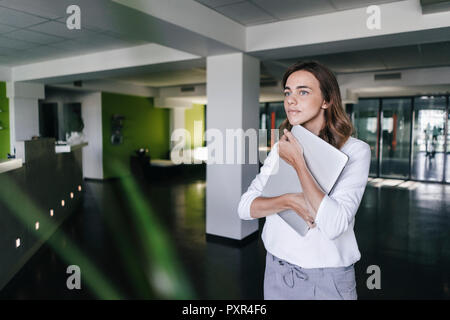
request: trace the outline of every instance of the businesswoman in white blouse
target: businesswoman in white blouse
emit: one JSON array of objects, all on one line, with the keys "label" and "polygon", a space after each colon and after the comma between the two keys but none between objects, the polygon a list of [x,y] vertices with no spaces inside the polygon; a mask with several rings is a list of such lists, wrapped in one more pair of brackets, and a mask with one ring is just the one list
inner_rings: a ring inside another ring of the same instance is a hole
[{"label": "businesswoman in white blouse", "polygon": [[[241,198],[238,209],[238,213],[241,219],[250,220],[267,217],[261,238],[267,251],[264,283],[264,299],[357,299],[354,264],[361,258],[354,232],[355,216],[363,195],[367,183],[371,154],[370,148],[368,144],[351,136],[353,127],[342,106],[339,86],[333,73],[326,67],[314,61],[296,63],[288,68],[283,78],[284,100],[284,107],[287,117],[280,127],[281,138],[273,147],[259,173]],[[305,162],[301,145],[290,132],[292,126],[299,124],[349,156],[349,160],[330,194],[325,194],[312,176]],[[262,197],[261,195],[277,157],[281,157],[296,170],[303,192],[287,194],[276,197]],[[303,238],[287,224],[277,213],[292,208],[311,227]]]}]

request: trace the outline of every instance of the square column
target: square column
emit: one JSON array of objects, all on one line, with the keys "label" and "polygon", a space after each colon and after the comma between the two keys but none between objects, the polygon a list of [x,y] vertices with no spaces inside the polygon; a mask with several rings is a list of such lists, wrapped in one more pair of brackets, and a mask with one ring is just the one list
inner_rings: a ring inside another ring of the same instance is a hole
[{"label": "square column", "polygon": [[[222,157],[222,162],[210,163],[211,155],[208,160],[206,175],[207,184],[206,189],[206,234],[240,241],[258,230],[258,220],[240,220],[237,210],[241,195],[246,191],[251,182],[258,172],[258,141],[259,117],[260,63],[258,59],[242,53],[235,53],[226,55],[207,57],[207,66],[207,133],[206,137],[209,154],[217,142],[215,138],[218,132],[222,137],[223,150],[222,156],[215,154],[215,161]],[[245,132],[249,129],[256,134],[256,145],[249,142],[250,138],[227,138],[227,131],[238,132],[237,128]],[[256,157],[256,161],[248,161],[253,158]],[[209,134],[214,132],[214,138]],[[229,160],[235,158],[234,162]],[[234,148],[229,146],[234,144]],[[241,160],[245,157],[245,162]]]},{"label": "square column", "polygon": [[45,92],[44,85],[39,83],[15,82],[7,82],[7,96],[9,99],[10,104],[9,108],[10,116],[10,141],[11,145],[10,152],[14,154],[14,149],[17,141],[30,140],[34,136],[39,136],[39,114],[38,99],[45,99]]}]

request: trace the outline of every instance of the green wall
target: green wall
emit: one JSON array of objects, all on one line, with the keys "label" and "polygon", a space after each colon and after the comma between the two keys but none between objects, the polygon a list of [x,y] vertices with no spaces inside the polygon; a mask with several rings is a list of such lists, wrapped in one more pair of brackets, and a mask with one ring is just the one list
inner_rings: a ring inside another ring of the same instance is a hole
[{"label": "green wall", "polygon": [[[170,146],[170,110],[162,108],[154,108],[153,99],[127,95],[107,93],[102,93],[102,122],[103,144],[103,171],[105,179],[109,178],[118,177],[112,167],[113,160],[118,160],[126,169],[126,174],[130,174],[130,156],[135,154],[134,151],[140,148],[148,148],[152,159],[159,158],[166,159]],[[123,143],[119,145],[113,145],[111,142],[111,118],[114,113],[125,117],[122,130],[123,138]]]},{"label": "green wall", "polygon": [[[185,129],[190,133],[191,139],[191,145],[186,147],[194,148],[203,146],[204,135],[205,127],[205,123],[204,114],[205,106],[201,104],[193,104],[192,109],[185,109]],[[194,136],[194,121],[202,121],[202,126],[201,135]]]},{"label": "green wall", "polygon": [[6,82],[0,82],[0,126],[3,129],[0,129],[0,159],[7,159],[7,154],[10,153],[10,141],[9,118],[9,100],[6,96]]}]

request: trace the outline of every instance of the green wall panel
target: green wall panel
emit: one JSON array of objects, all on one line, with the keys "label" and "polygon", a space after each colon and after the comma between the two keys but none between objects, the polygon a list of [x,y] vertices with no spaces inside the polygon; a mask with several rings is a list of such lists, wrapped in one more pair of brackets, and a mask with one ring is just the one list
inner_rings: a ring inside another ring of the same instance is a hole
[{"label": "green wall panel", "polygon": [[[204,114],[205,106],[201,104],[193,104],[192,109],[185,109],[185,129],[190,133],[191,141],[191,145],[186,147],[195,148],[203,146],[204,135],[205,127],[205,123]],[[202,129],[200,135],[194,136],[194,127],[195,121],[202,121]]]},{"label": "green wall panel", "polygon": [[[170,110],[162,108],[154,108],[153,99],[127,95],[108,93],[102,93],[102,122],[103,144],[103,163],[104,179],[112,178],[121,176],[115,170],[114,165],[114,161],[120,162],[126,170],[126,174],[130,174],[130,170],[129,166],[130,156],[135,154],[135,150],[148,147],[151,159],[160,158],[165,159],[167,158],[170,145]],[[121,144],[115,145],[111,143],[111,137],[112,131],[111,120],[113,115],[119,115],[124,117],[122,132],[123,140]]]},{"label": "green wall panel", "polygon": [[10,142],[9,109],[9,100],[6,96],[6,82],[0,82],[0,127],[3,127],[0,130],[0,159],[7,159],[7,154],[10,153]]}]

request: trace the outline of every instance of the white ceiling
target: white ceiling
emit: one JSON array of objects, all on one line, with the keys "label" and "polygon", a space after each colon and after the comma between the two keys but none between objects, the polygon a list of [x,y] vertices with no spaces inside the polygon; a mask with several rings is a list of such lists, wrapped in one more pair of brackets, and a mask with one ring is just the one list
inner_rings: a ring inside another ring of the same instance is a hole
[{"label": "white ceiling", "polygon": [[171,63],[145,66],[137,68],[122,70],[116,72],[112,72],[102,79],[115,80],[134,84],[142,86],[158,87],[177,86],[182,85],[201,84],[206,83],[206,58],[199,58],[201,59],[196,59]]},{"label": "white ceiling", "polygon": [[194,0],[245,26],[249,26],[303,17],[324,14],[338,11],[370,6],[370,5],[394,2],[400,0]]},{"label": "white ceiling", "polygon": [[[146,41],[127,38],[106,28],[99,28],[82,21],[82,30],[69,30],[66,26],[65,22],[67,18],[66,9],[72,2],[76,3],[78,1],[58,0],[0,0],[0,65],[12,66],[25,64],[58,58],[132,46],[147,43]],[[83,10],[90,10],[89,3],[83,3]],[[107,3],[103,0],[95,0],[97,8],[101,1]]]},{"label": "white ceiling", "polygon": [[[445,42],[429,43],[405,46],[356,51],[339,53],[324,55],[303,57],[301,60],[315,59],[323,63],[337,73],[346,73],[376,71],[384,71],[409,68],[418,68],[450,65],[450,41]],[[282,67],[286,67],[301,59],[286,59],[277,61]]]},{"label": "white ceiling", "polygon": [[111,78],[119,81],[127,82],[143,86],[158,87],[177,86],[182,85],[201,84],[206,83],[206,68],[192,68],[187,70],[167,70],[159,72],[151,72],[146,74],[134,75],[136,74],[117,77]]},{"label": "white ceiling", "polygon": [[[111,49],[133,46],[149,42],[119,34],[113,30],[121,30],[125,22],[135,17],[124,7],[111,5],[110,0],[0,0],[0,65],[17,65]],[[450,42],[441,42],[399,47],[355,51],[315,56],[299,56],[294,59],[280,59],[280,56],[267,59],[262,58],[262,78],[272,77],[279,80],[287,66],[298,60],[313,59],[321,61],[337,73],[393,70],[403,68],[408,68],[450,65]],[[366,0],[206,0],[195,0],[245,25],[256,24],[330,12],[393,1]],[[127,70],[119,73],[107,74],[108,78],[148,86],[159,87],[202,83],[206,82],[205,60],[201,59],[188,64],[167,64]],[[82,3],[82,17],[88,15],[82,22],[83,30],[67,30],[65,23],[67,6],[73,3]]]},{"label": "white ceiling", "polygon": [[[270,60],[262,61],[261,68],[261,79],[271,78],[277,80],[281,80],[283,74],[290,65],[300,60],[316,60],[326,65],[334,72],[338,74],[358,72],[385,71],[409,68],[418,68],[450,65],[450,42],[439,42],[406,46],[348,52],[314,56],[299,57],[295,59]],[[123,71],[124,74],[109,79],[130,82],[139,85],[158,87],[206,83],[206,64],[204,59],[193,60],[168,69],[167,65],[163,69],[154,67],[143,69],[139,71]]]}]

